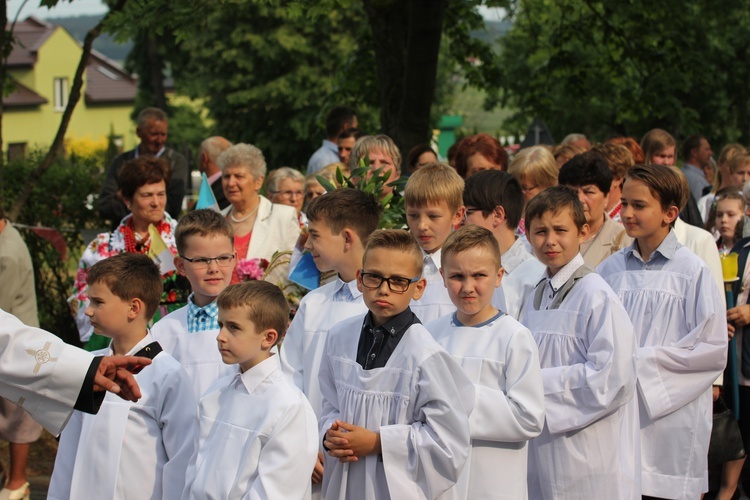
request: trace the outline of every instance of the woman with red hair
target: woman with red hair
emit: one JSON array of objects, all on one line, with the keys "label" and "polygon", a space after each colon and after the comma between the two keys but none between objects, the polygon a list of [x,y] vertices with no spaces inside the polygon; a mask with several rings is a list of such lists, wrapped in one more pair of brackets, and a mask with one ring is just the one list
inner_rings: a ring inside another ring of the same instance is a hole
[{"label": "woman with red hair", "polygon": [[507,171],[508,163],[508,154],[497,139],[485,133],[481,133],[464,138],[459,144],[455,159],[455,167],[458,173],[462,178],[466,178],[480,171],[493,169],[498,170]]}]

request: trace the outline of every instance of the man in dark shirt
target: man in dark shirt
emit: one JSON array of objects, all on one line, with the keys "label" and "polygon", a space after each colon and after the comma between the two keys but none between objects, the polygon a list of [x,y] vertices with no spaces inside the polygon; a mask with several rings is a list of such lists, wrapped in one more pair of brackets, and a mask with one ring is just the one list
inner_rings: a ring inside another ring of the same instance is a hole
[{"label": "man in dark shirt", "polygon": [[170,166],[170,181],[167,190],[167,212],[176,220],[181,212],[183,199],[186,191],[188,171],[187,160],[183,155],[167,147],[168,127],[167,115],[161,110],[157,108],[145,108],[138,115],[136,134],[141,141],[139,146],[116,157],[109,167],[97,201],[97,209],[101,218],[109,220],[113,228],[120,224],[121,219],[127,215],[128,211],[124,203],[118,195],[119,186],[117,181],[120,169],[125,162],[143,155],[166,159]]}]

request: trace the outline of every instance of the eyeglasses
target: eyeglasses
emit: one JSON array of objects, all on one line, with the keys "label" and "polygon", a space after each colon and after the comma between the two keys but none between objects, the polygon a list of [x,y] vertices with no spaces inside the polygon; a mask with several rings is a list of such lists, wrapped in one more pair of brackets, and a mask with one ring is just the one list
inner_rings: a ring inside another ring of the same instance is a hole
[{"label": "eyeglasses", "polygon": [[271,191],[272,194],[276,195],[280,195],[286,198],[299,197],[303,196],[303,191],[299,190],[291,191],[293,190],[287,190],[283,191]]},{"label": "eyeglasses", "polygon": [[483,210],[479,208],[466,208],[463,219],[464,222],[466,222],[468,218],[469,217],[473,214],[477,212],[482,212]]},{"label": "eyeglasses", "polygon": [[212,261],[216,261],[217,265],[220,267],[228,267],[232,265],[235,255],[231,254],[225,254],[217,257],[209,258],[204,258],[202,257],[193,259],[182,256],[182,259],[191,263],[195,265],[196,269],[205,269],[209,268]]},{"label": "eyeglasses", "polygon": [[522,192],[526,192],[527,193],[535,190],[539,188],[539,186],[538,185],[528,186],[521,185],[521,188]]},{"label": "eyeglasses", "polygon": [[410,285],[420,280],[421,276],[410,279],[401,277],[391,277],[387,278],[377,274],[371,273],[366,273],[362,270],[361,275],[361,281],[363,286],[370,289],[375,289],[380,288],[383,282],[387,282],[390,291],[396,293],[403,293],[407,291]]}]

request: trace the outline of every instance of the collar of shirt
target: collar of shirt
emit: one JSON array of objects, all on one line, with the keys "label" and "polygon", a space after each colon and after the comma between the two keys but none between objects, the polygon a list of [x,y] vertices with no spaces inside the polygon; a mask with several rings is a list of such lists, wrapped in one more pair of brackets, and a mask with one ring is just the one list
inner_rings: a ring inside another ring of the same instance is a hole
[{"label": "collar of shirt", "polygon": [[238,364],[237,368],[238,372],[235,381],[235,388],[241,390],[244,388],[248,394],[253,394],[256,389],[272,374],[278,369],[280,369],[280,362],[278,356],[271,352],[270,357],[262,361],[256,365],[242,373]]},{"label": "collar of shirt", "polygon": [[372,313],[370,312],[366,315],[363,325],[363,329],[371,329],[375,331],[381,330],[386,333],[392,336],[398,335],[401,331],[405,330],[414,323],[413,318],[414,316],[409,306],[403,312],[398,314],[382,325],[375,326],[372,321]]},{"label": "collar of shirt", "polygon": [[506,275],[510,274],[516,269],[518,265],[532,257],[532,255],[528,253],[524,244],[520,237],[517,236],[513,244],[505,253],[501,255],[502,266],[505,271]]},{"label": "collar of shirt", "polygon": [[188,299],[188,309],[187,313],[188,333],[194,333],[219,329],[218,320],[218,303],[214,301],[203,307],[197,306],[194,302],[194,294],[191,293]]},{"label": "collar of shirt", "polygon": [[[155,341],[152,336],[150,330],[147,330],[147,332],[143,339],[142,339],[132,348],[128,352],[123,354],[128,356],[133,355],[148,345]],[[115,354],[112,348],[112,343],[110,340],[110,344],[108,348],[108,355],[115,355]]]},{"label": "collar of shirt", "polygon": [[442,277],[440,276],[441,254],[442,249],[439,249],[428,255],[424,250],[422,250],[423,260],[423,277],[429,282],[434,282],[436,275],[438,280],[442,281]]},{"label": "collar of shirt", "polygon": [[345,282],[339,277],[337,277],[335,282],[333,298],[335,301],[342,302],[354,302],[363,294],[357,288],[357,283],[356,279],[349,282]]},{"label": "collar of shirt", "polygon": [[[160,158],[164,153],[166,149],[166,145],[158,151],[156,155],[153,156],[156,158]],[[135,158],[139,158],[140,154],[139,150],[140,146],[140,145],[135,148]]]},{"label": "collar of shirt", "polygon": [[[679,245],[679,243],[674,230],[671,230],[662,242],[652,254],[649,258],[649,263],[659,256],[667,260],[672,260]],[[637,247],[637,241],[634,241],[631,246],[627,247],[626,252],[628,259],[636,259],[642,263],[645,263]]]},{"label": "collar of shirt", "polygon": [[[502,311],[498,311],[494,316],[487,320],[481,323],[474,325],[468,327],[470,328],[480,328],[488,325],[494,322],[506,314]],[[452,322],[454,326],[461,327],[467,327],[460,322],[457,317],[457,313],[452,314]]]},{"label": "collar of shirt", "polygon": [[213,183],[221,178],[223,172],[219,171],[206,178],[210,186]]},{"label": "collar of shirt", "polygon": [[322,145],[327,149],[333,152],[338,156],[338,145],[335,143],[326,139],[324,139]]},{"label": "collar of shirt", "polygon": [[582,256],[579,252],[573,259],[562,267],[553,277],[549,278],[549,271],[547,270],[545,275],[550,286],[555,293],[569,280],[579,267],[581,267],[585,263]]}]

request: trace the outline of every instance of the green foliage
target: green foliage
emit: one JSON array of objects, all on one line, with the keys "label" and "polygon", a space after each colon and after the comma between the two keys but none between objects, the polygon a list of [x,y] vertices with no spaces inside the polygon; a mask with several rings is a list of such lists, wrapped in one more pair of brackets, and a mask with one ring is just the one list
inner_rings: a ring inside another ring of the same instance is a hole
[{"label": "green foliage", "polygon": [[581,132],[600,140],[615,134],[639,135],[654,127],[665,128],[679,137],[700,131],[716,142],[750,139],[750,101],[746,84],[749,70],[745,64],[750,40],[750,14],[743,3],[686,2],[674,0],[659,2],[602,0],[516,0],[508,11],[514,26],[503,40],[500,62],[503,69],[498,82],[504,104],[517,110],[512,128],[527,127],[535,115],[544,119],[557,139],[570,132]]},{"label": "green foliage", "polygon": [[[380,219],[379,228],[383,229],[400,228],[406,227],[404,200],[402,193],[408,178],[402,177],[386,185],[393,187],[393,192],[385,196],[382,195],[387,179],[383,174],[383,167],[370,172],[368,165],[369,161],[365,158],[361,159],[359,167],[352,171],[348,177],[344,175],[340,168],[337,168],[336,175],[337,184],[343,188],[351,188],[360,190],[373,196],[380,201],[383,211]],[[316,178],[327,192],[334,191],[338,187],[319,174]]]},{"label": "green foliage", "polygon": [[[100,173],[98,169],[102,158],[78,158],[59,159],[39,180],[16,222],[24,225],[57,228],[67,245],[67,260],[63,261],[57,250],[48,242],[27,229],[19,228],[31,254],[34,267],[39,318],[41,327],[57,334],[69,343],[78,344],[78,333],[66,300],[73,290],[74,275],[78,259],[85,243],[80,231],[84,229],[91,229],[97,227],[97,217],[86,201],[92,193],[98,193],[100,185]],[[26,160],[17,160],[6,165],[4,171],[5,182],[1,196],[4,208],[10,206],[26,181],[30,172],[42,158],[43,152],[32,152]]]},{"label": "green foliage", "polygon": [[202,141],[212,135],[210,129],[204,122],[199,110],[194,107],[187,104],[175,105],[170,107],[169,128],[169,142],[174,145],[178,151],[185,151],[187,148],[192,154],[196,154]]}]

